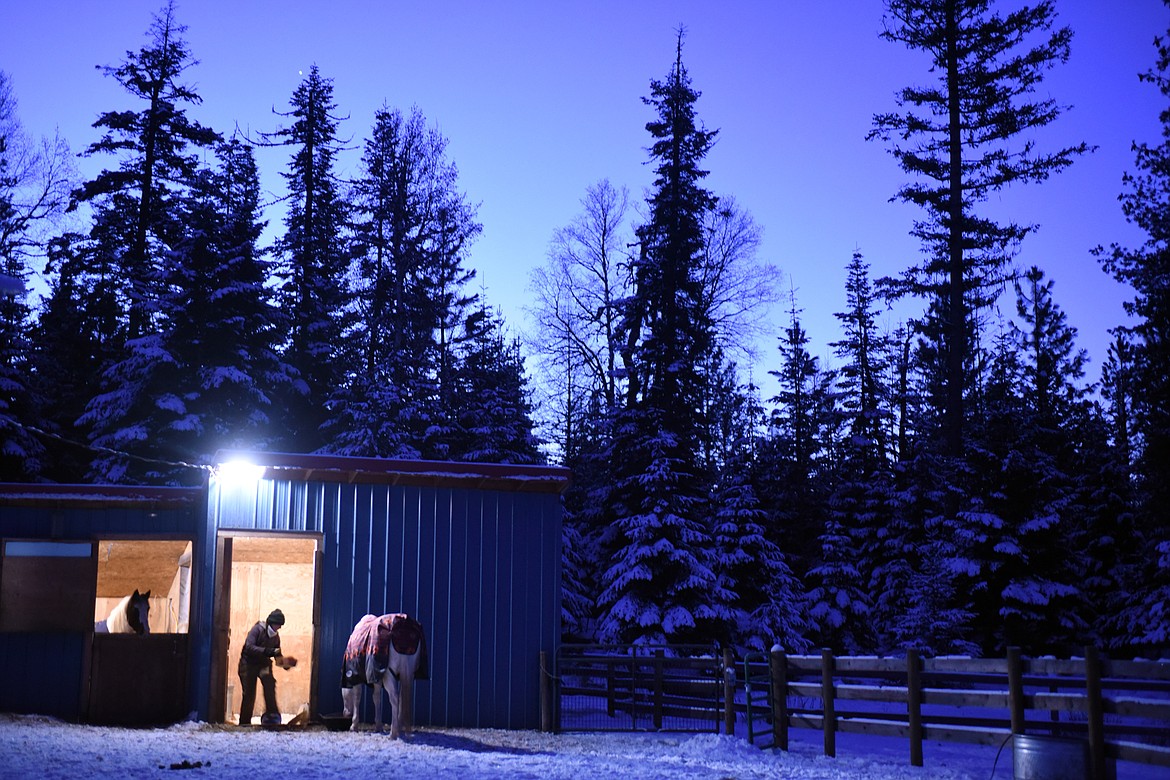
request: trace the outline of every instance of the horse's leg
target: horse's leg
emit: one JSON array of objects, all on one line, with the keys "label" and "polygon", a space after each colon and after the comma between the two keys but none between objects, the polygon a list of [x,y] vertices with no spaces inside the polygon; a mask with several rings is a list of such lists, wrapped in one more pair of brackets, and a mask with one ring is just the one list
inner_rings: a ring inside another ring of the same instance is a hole
[{"label": "horse's leg", "polygon": [[383,730],[383,703],[382,690],[385,687],[389,693],[389,681],[390,673],[387,672],[374,683],[373,688],[375,716],[374,731],[381,734]]},{"label": "horse's leg", "polygon": [[389,668],[385,676],[386,689],[392,709],[390,739],[399,739],[401,735],[401,725],[402,721],[401,712],[401,695],[400,680]]},{"label": "horse's leg", "polygon": [[361,692],[364,686],[358,685],[354,685],[353,687],[341,687],[343,706],[343,714],[351,717],[351,731],[357,731],[358,727]]},{"label": "horse's leg", "polygon": [[410,737],[413,733],[413,679],[415,659],[408,659],[409,669],[404,669],[399,678],[399,708],[396,708],[395,721],[401,724],[402,737]]}]

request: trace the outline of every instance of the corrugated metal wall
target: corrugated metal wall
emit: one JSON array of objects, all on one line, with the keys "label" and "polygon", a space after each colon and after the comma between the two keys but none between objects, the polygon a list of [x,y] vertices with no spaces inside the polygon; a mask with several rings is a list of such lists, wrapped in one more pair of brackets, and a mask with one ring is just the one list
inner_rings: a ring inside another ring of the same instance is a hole
[{"label": "corrugated metal wall", "polygon": [[318,664],[318,700],[321,713],[341,710],[340,673],[343,649],[354,624],[366,613],[406,612],[419,618],[427,632],[431,678],[416,685],[415,718],[421,726],[520,728],[539,728],[539,653],[554,655],[560,635],[561,507],[557,492],[525,492],[438,485],[378,484],[268,479],[242,485],[212,482],[209,511],[219,530],[304,531],[323,534],[322,604]]}]

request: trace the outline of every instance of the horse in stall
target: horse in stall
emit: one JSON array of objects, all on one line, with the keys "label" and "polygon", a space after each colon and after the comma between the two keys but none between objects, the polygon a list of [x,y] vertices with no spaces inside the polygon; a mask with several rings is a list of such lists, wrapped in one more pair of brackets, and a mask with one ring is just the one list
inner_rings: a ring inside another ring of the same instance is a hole
[{"label": "horse in stall", "polygon": [[428,679],[426,643],[422,626],[418,621],[401,612],[379,616],[368,614],[361,618],[350,635],[343,658],[342,691],[344,715],[351,717],[350,731],[357,731],[362,690],[365,685],[372,685],[375,708],[374,731],[383,732],[382,689],[386,691],[392,708],[390,738],[397,739],[404,735],[409,736],[413,729],[413,684],[416,679]]},{"label": "horse in stall", "polygon": [[143,635],[150,633],[149,620],[149,607],[150,589],[140,594],[136,588],[133,594],[123,597],[113,609],[105,620],[95,622],[94,633],[135,634]]}]

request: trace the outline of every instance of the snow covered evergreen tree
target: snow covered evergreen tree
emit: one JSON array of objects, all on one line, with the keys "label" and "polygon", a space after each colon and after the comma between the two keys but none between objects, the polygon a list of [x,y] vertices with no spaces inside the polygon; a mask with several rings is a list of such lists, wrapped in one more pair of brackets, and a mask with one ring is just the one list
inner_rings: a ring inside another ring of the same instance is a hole
[{"label": "snow covered evergreen tree", "polygon": [[50,481],[79,483],[85,480],[92,452],[80,444],[88,440],[88,427],[79,422],[93,394],[94,368],[112,363],[115,348],[119,307],[117,302],[113,277],[90,267],[88,262],[95,256],[86,249],[88,242],[85,236],[69,233],[50,241],[46,266],[49,289],[32,332],[34,374],[44,400],[43,413],[45,429],[55,437],[46,442],[49,464],[42,476]]},{"label": "snow covered evergreen tree", "polygon": [[279,274],[278,300],[288,322],[287,342],[283,350],[284,360],[297,371],[297,380],[278,403],[284,414],[280,422],[287,436],[281,447],[294,451],[313,452],[327,444],[322,428],[330,417],[328,401],[335,388],[342,387],[351,368],[341,348],[351,310],[351,296],[347,282],[349,256],[345,231],[349,206],[343,198],[334,168],[341,145],[336,133],[341,119],[336,115],[332,80],[322,76],[315,64],[290,97],[290,110],[280,115],[291,119],[291,125],[263,135],[267,144],[289,146],[293,153],[284,176],[288,189],[288,211],[284,221],[285,232],[275,241]]},{"label": "snow covered evergreen tree", "polygon": [[[1136,529],[1140,551],[1127,565],[1130,575],[1125,600],[1117,619],[1122,643],[1134,648],[1163,649],[1170,640],[1170,527],[1165,521],[1165,509],[1170,499],[1170,218],[1170,107],[1160,113],[1163,129],[1161,143],[1134,142],[1136,173],[1127,173],[1123,179],[1125,190],[1120,197],[1125,218],[1145,232],[1148,239],[1139,248],[1128,248],[1115,244],[1096,253],[1105,270],[1134,290],[1134,298],[1124,306],[1137,323],[1132,326],[1132,366],[1127,375],[1131,383],[1132,441],[1137,445],[1131,453],[1136,481]],[[1164,97],[1170,100],[1170,38],[1164,35],[1154,39],[1158,54],[1155,67],[1141,75],[1142,80],[1158,88]],[[1115,405],[1122,399],[1115,394]]]},{"label": "snow covered evergreen tree", "polygon": [[680,30],[674,64],[665,81],[651,81],[651,97],[644,99],[658,114],[646,127],[653,139],[650,151],[656,178],[648,200],[648,221],[637,230],[639,254],[634,263],[634,290],[624,304],[619,330],[628,385],[625,406],[617,412],[612,441],[613,480],[607,511],[618,538],[603,579],[601,635],[604,640],[642,643],[681,642],[710,636],[703,623],[718,619],[708,603],[714,575],[705,562],[711,539],[704,523],[710,478],[702,469],[699,437],[705,426],[701,416],[705,379],[699,372],[712,345],[711,325],[704,308],[701,273],[704,216],[716,200],[700,183],[707,172],[699,167],[716,135],[702,128],[694,115],[697,97],[682,59],[682,34]]},{"label": "snow covered evergreen tree", "polygon": [[480,316],[469,321],[470,332],[459,350],[458,386],[454,407],[456,411],[457,435],[452,447],[452,459],[472,462],[529,464],[543,462],[535,435],[523,362],[519,341],[507,339],[501,315],[481,309]]},{"label": "snow covered evergreen tree", "polygon": [[1056,120],[1064,110],[1053,98],[1035,99],[1033,95],[1047,70],[1068,59],[1072,32],[1067,28],[1055,28],[1055,3],[1045,0],[1002,15],[991,11],[991,0],[886,0],[887,22],[882,37],[926,54],[937,84],[900,90],[897,111],[875,116],[870,138],[884,139],[901,168],[915,179],[900,189],[898,198],[926,209],[926,216],[915,223],[912,234],[921,241],[925,261],[904,273],[902,292],[930,298],[937,330],[933,334],[940,372],[936,382],[941,419],[940,442],[952,456],[962,453],[965,394],[970,387],[971,350],[976,348],[974,315],[999,293],[1017,245],[1034,227],[1012,221],[1000,223],[977,213],[977,206],[992,194],[1012,184],[1042,181],[1065,167],[1089,148],[1083,143],[1046,153],[1038,152],[1032,133]]},{"label": "snow covered evergreen tree", "polygon": [[1014,327],[998,342],[978,423],[972,425],[966,507],[949,521],[946,532],[955,542],[951,552],[958,565],[960,592],[965,595],[964,606],[972,612],[972,637],[986,653],[1002,653],[1007,646],[1020,646],[1030,653],[1069,651],[1083,644],[1087,626],[1085,605],[1078,584],[1084,569],[1083,551],[1077,541],[1076,526],[1086,515],[1078,503],[1071,458],[1078,426],[1069,411],[1056,415],[1053,398],[1073,396],[1081,353],[1070,353],[1072,332],[1063,324],[1063,315],[1051,302],[1050,289],[1034,274],[1028,292],[1017,293],[1027,330]]},{"label": "snow covered evergreen tree", "polygon": [[[775,644],[792,654],[809,649],[810,624],[803,586],[791,570],[782,551],[765,536],[764,529],[767,519],[751,485],[749,460],[742,456],[727,463],[713,497],[713,568],[717,576],[710,600],[726,614],[728,632],[717,635],[724,647],[735,647],[742,651],[768,652]],[[745,445],[740,451],[746,453],[749,448]]]},{"label": "snow covered evergreen tree", "polygon": [[186,462],[208,463],[219,448],[268,449],[276,438],[274,400],[293,380],[292,370],[281,361],[277,348],[285,333],[282,314],[274,305],[269,287],[270,266],[258,244],[263,225],[260,219],[260,184],[251,147],[235,138],[218,148],[219,168],[202,172],[183,213],[188,235],[174,250],[165,277],[167,291],[162,304],[162,351],[169,356],[155,382],[157,412],[150,426],[158,443],[176,458]]},{"label": "snow covered evergreen tree", "polygon": [[759,488],[762,500],[773,512],[769,538],[785,551],[794,570],[802,577],[820,556],[819,538],[826,520],[826,500],[832,488],[836,463],[836,446],[842,420],[834,391],[835,373],[821,368],[819,360],[808,351],[809,340],[794,302],[790,311],[790,323],[780,340],[781,368],[768,372],[777,378],[779,386],[777,395],[770,399],[773,406],[767,437],[761,446],[760,461],[763,477]]},{"label": "snow covered evergreen tree", "polygon": [[139,482],[149,475],[151,462],[176,460],[175,454],[162,450],[149,423],[168,399],[151,391],[174,358],[165,351],[162,334],[168,265],[174,259],[171,251],[186,238],[186,228],[180,217],[202,164],[201,159],[221,140],[218,133],[187,118],[187,109],[202,102],[197,92],[179,80],[194,61],[183,38],[186,28],[177,21],[172,1],[153,19],[146,47],[128,54],[122,66],[104,68],[129,94],[144,104],[140,110],[105,112],[94,123],[105,135],[86,150],[85,155],[110,154],[120,159],[117,171],[105,170],[74,193],[78,203],[89,203],[95,216],[84,251],[88,273],[101,281],[118,305],[115,323],[105,323],[111,359],[100,367],[99,387],[79,422],[89,427],[91,443],[99,450],[91,466],[91,478],[107,482]]},{"label": "snow covered evergreen tree", "polygon": [[447,456],[453,431],[450,388],[444,389],[443,381],[453,382],[454,348],[465,335],[465,322],[476,297],[464,289],[475,274],[463,268],[468,246],[481,229],[472,208],[458,189],[458,170],[446,156],[447,140],[414,108],[408,117],[396,110],[379,109],[362,157],[362,174],[353,185],[353,220],[355,236],[356,320],[347,336],[354,362],[352,374],[331,400],[334,418],[329,427],[332,450],[345,454],[398,457]]}]

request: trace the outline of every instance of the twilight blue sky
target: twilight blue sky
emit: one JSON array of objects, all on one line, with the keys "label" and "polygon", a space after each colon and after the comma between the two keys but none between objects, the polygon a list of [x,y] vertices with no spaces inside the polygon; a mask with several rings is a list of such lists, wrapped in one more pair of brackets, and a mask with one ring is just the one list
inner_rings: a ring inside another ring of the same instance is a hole
[{"label": "twilight blue sky", "polygon": [[[684,59],[701,97],[696,108],[705,125],[721,134],[707,160],[709,188],[733,196],[765,230],[760,259],[778,266],[795,292],[815,352],[830,358],[828,343],[840,337],[833,313],[844,308],[844,268],[857,248],[878,276],[897,273],[918,255],[908,233],[917,210],[888,201],[904,178],[880,142],[864,141],[874,113],[893,109],[895,89],[933,80],[922,57],[879,39],[884,4],[878,0],[831,2],[712,0],[485,1],[321,0],[178,0],[178,16],[198,64],[185,74],[204,99],[190,114],[216,129],[275,130],[293,91],[313,63],[334,82],[343,138],[364,139],[378,107],[419,108],[449,139],[448,153],[485,229],[470,256],[490,303],[501,308],[513,329],[525,330],[529,269],[544,263],[551,233],[577,216],[586,187],[605,177],[639,195],[652,179],[646,160],[649,81],[666,76],[673,59],[676,27],[687,27]],[[1117,202],[1123,172],[1133,168],[1132,140],[1159,141],[1162,95],[1136,78],[1154,65],[1153,37],[1170,28],[1170,11],[1161,0],[1056,0],[1061,22],[1074,28],[1072,60],[1052,73],[1040,89],[1073,109],[1037,138],[1046,149],[1084,139],[1100,149],[1042,185],[1019,188],[997,197],[993,209],[1042,226],[1024,245],[1019,262],[1043,266],[1092,360],[1088,379],[1097,380],[1112,326],[1124,321],[1120,302],[1130,296],[1101,271],[1089,249],[1115,241],[1136,246],[1144,237],[1125,222]],[[7,4],[0,27],[0,68],[10,75],[23,125],[34,136],[60,132],[77,152],[98,138],[91,125],[101,111],[136,108],[117,84],[94,67],[120,64],[127,50],[138,50],[161,0],[43,0]],[[258,151],[265,188],[280,194],[287,149]],[[764,342],[765,361],[754,369],[757,381],[776,365],[773,334]],[[109,160],[79,160],[82,175],[91,175]],[[355,174],[358,151],[343,159],[340,174]],[[788,321],[782,309],[772,316],[776,336]],[[268,216],[278,226],[284,212],[279,205]]]}]

